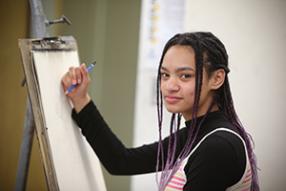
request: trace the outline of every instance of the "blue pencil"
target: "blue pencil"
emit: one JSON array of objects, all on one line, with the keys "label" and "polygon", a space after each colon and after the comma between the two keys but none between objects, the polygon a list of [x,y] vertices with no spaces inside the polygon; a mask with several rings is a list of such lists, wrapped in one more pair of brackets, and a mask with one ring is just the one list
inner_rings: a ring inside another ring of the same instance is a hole
[{"label": "blue pencil", "polygon": [[[65,94],[69,94],[70,93],[76,88],[78,84],[72,84],[72,85],[68,87],[68,88],[65,92]],[[96,61],[95,61],[89,65],[86,70],[87,70],[88,73],[91,72],[94,67],[96,63]]]}]

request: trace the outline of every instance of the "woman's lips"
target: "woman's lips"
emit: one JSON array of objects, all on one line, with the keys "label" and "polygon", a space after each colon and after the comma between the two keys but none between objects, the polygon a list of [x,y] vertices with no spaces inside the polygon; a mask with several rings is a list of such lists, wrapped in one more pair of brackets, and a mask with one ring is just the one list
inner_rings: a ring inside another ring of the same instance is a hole
[{"label": "woman's lips", "polygon": [[181,100],[183,99],[181,97],[173,96],[165,96],[165,101],[170,104],[174,104],[180,101]]}]

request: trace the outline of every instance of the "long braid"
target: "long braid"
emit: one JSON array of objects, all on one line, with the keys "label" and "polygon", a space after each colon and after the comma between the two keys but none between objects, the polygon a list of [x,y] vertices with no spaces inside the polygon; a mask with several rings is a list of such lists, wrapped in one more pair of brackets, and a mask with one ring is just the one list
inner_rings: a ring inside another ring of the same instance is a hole
[{"label": "long braid", "polygon": [[[164,153],[162,141],[162,131],[163,113],[163,108],[162,93],[160,89],[160,78],[161,80],[160,70],[158,70],[157,79],[157,111],[158,119],[159,137],[157,155],[157,159],[156,172],[160,172],[159,171],[164,169]],[[156,180],[158,185],[160,184],[159,181],[158,173],[156,173]],[[161,64],[163,60],[163,56],[162,56],[159,67],[161,67]],[[163,55],[165,54],[164,52]]]},{"label": "long braid", "polygon": [[251,168],[253,177],[252,186],[252,190],[256,191],[259,190],[258,180],[257,169],[257,164],[256,157],[253,151],[254,143],[254,142],[250,134],[246,132],[235,111],[232,98],[229,83],[227,78],[227,80],[224,89],[225,96],[229,102],[228,106],[224,108],[226,108],[226,112],[230,118],[231,121],[235,126],[238,129],[239,133],[245,141],[249,158],[251,164]]}]

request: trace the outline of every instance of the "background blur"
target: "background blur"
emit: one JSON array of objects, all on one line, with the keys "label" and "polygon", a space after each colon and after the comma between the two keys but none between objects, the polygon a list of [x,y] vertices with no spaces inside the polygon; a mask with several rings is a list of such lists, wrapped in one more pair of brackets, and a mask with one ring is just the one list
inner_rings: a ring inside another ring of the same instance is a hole
[{"label": "background blur", "polygon": [[[286,17],[286,0],[243,0],[239,1],[221,0],[184,0],[183,26],[182,31],[211,31],[223,41],[229,53],[230,61],[230,81],[236,108],[242,122],[252,135],[256,145],[255,150],[258,160],[260,182],[262,190],[285,191],[286,166],[284,162],[286,158],[285,142],[286,104],[285,71]],[[55,19],[64,14],[72,21],[72,26],[56,25],[50,28],[50,34],[55,35],[72,35],[77,39],[80,57],[81,61],[88,63],[96,59],[98,64],[92,75],[91,94],[106,120],[112,129],[127,146],[139,145],[157,140],[157,135],[154,96],[154,83],[157,63],[153,63],[155,67],[142,67],[144,60],[143,33],[146,4],[156,2],[163,7],[164,3],[170,5],[172,0],[159,1],[143,0],[43,0],[45,12],[49,19]],[[13,190],[15,186],[15,181],[23,128],[27,94],[26,89],[20,86],[23,76],[22,66],[18,44],[18,38],[29,38],[29,6],[28,1],[18,0],[8,1],[0,0],[0,19],[1,23],[0,38],[0,80],[1,84],[0,103],[0,191]],[[108,191],[119,190],[125,191],[132,190],[156,190],[154,174],[130,177],[112,176],[104,171]],[[27,190],[47,190],[43,167],[37,141],[35,136],[32,153]]]}]

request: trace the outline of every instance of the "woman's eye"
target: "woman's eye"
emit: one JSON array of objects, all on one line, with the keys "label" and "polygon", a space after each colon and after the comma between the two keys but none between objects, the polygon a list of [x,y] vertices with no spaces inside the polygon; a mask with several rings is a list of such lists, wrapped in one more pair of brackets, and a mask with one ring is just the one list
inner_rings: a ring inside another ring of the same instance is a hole
[{"label": "woman's eye", "polygon": [[188,79],[192,77],[192,75],[190,74],[181,74],[180,77],[182,79]]},{"label": "woman's eye", "polygon": [[165,73],[166,72],[161,72],[161,78],[166,79],[169,77],[169,74]]}]

